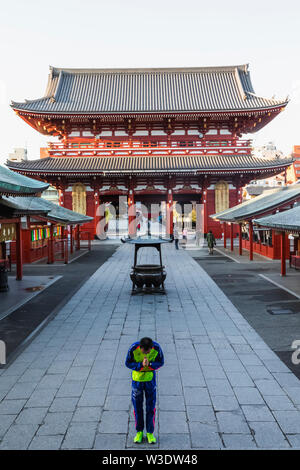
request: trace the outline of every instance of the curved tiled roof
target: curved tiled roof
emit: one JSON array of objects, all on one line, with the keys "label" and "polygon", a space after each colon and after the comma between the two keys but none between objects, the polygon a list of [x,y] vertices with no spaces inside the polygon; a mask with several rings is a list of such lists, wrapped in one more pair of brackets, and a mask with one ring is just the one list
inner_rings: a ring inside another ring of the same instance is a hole
[{"label": "curved tiled roof", "polygon": [[265,213],[270,210],[272,210],[287,203],[300,199],[300,184],[294,184],[281,188],[277,188],[269,191],[261,195],[219,213],[209,216],[212,218],[226,222],[237,222],[249,219],[260,214]]},{"label": "curved tiled roof", "polygon": [[257,110],[285,106],[288,101],[263,98],[256,95],[253,89],[247,64],[238,66],[190,68],[158,69],[84,69],[50,68],[49,80],[44,97],[34,100],[27,100],[23,103],[12,102],[12,107],[17,110],[38,113],[61,114],[142,113],[177,112],[234,111]]},{"label": "curved tiled roof", "polygon": [[33,195],[41,192],[48,188],[49,184],[32,179],[14,172],[4,166],[0,165],[0,194],[17,195]]},{"label": "curved tiled roof", "polygon": [[51,220],[67,224],[71,223],[76,224],[86,223],[91,221],[94,219],[92,217],[86,216],[73,211],[46,200],[40,197],[21,197],[3,197],[1,200],[1,204],[12,210],[18,214],[22,214],[27,212],[33,214],[46,214],[46,217]]},{"label": "curved tiled roof", "polygon": [[[32,201],[33,197],[15,197],[5,196],[0,198],[0,215],[5,218],[6,213],[9,212],[13,217],[17,216],[18,217],[26,215],[35,215],[46,216],[50,209],[32,204],[31,199]],[[35,197],[33,199],[39,199],[41,198]]]},{"label": "curved tiled roof", "polygon": [[281,229],[295,231],[300,231],[300,205],[291,209],[280,212],[276,214],[256,219],[253,222],[259,226],[268,227],[276,229]]},{"label": "curved tiled roof", "polygon": [[49,157],[41,159],[18,162],[7,161],[9,167],[18,171],[25,171],[29,173],[62,173],[66,172],[91,173],[136,173],[159,172],[184,172],[197,171],[201,172],[230,171],[240,170],[245,171],[265,170],[288,167],[294,159],[288,158],[281,158],[267,159],[256,157],[249,155],[204,155],[198,156],[194,155],[174,156],[169,155],[167,156],[114,156],[110,157],[106,156],[102,157]]}]

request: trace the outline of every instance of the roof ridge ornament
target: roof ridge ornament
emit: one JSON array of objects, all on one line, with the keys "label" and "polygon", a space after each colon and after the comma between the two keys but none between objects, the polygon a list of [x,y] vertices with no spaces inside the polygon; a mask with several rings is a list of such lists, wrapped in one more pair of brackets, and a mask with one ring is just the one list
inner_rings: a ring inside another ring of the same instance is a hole
[{"label": "roof ridge ornament", "polygon": [[147,73],[151,74],[156,73],[178,73],[182,72],[193,73],[200,72],[204,73],[227,72],[234,72],[235,69],[241,70],[243,72],[247,73],[249,64],[243,64],[241,65],[235,65],[213,66],[191,67],[151,67],[113,68],[67,68],[51,67],[53,75],[59,75],[62,71],[63,73],[84,74],[105,74],[103,73],[119,74],[117,73],[124,74],[140,73],[144,74]]},{"label": "roof ridge ornament", "polygon": [[238,89],[242,100],[246,100],[247,96],[243,87],[240,77],[238,67],[237,69],[236,67],[234,72],[237,84]]},{"label": "roof ridge ornament", "polygon": [[[256,94],[256,93],[245,90],[245,93],[255,97],[258,98],[266,100],[270,100],[270,98],[269,98],[262,96]],[[276,102],[277,103],[282,103],[282,101],[281,100],[277,100],[275,99],[275,95],[273,95],[271,99],[272,100]],[[289,100],[289,95],[287,95],[284,102],[286,102],[286,104]]]}]

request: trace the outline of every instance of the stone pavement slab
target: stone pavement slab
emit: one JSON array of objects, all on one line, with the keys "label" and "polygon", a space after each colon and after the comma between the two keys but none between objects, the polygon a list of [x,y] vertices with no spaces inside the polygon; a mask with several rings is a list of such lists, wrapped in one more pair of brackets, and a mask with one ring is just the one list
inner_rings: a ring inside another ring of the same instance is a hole
[{"label": "stone pavement slab", "polygon": [[[176,251],[172,245],[163,247],[163,259],[167,269],[166,295],[130,296],[131,284],[129,274],[133,257],[133,247],[124,244],[96,271],[11,365],[0,371],[0,449],[124,449],[135,448],[132,441],[135,432],[131,401],[130,371],[124,365],[127,350],[131,343],[146,335],[160,342],[165,355],[165,365],[157,374],[156,449],[197,449],[296,448],[300,446],[300,382],[269,348],[205,271],[183,250]],[[156,263],[156,253],[142,249],[139,253],[139,262]],[[139,448],[149,448],[145,441]]]},{"label": "stone pavement slab", "polygon": [[92,449],[94,442],[96,433],[97,425],[96,423],[75,423],[70,425],[67,432],[61,448],[64,449]]},{"label": "stone pavement slab", "polygon": [[54,435],[41,436],[39,435],[34,437],[29,447],[29,450],[59,450],[61,447],[63,436]]}]

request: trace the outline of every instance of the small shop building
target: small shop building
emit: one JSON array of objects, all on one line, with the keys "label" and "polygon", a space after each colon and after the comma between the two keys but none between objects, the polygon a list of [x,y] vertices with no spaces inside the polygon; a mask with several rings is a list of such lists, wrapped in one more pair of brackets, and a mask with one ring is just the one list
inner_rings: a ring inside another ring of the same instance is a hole
[{"label": "small shop building", "polygon": [[14,172],[0,165],[0,290],[7,290],[7,270],[11,268],[11,264],[16,263],[16,279],[21,280],[23,276],[23,263],[31,263],[44,258],[49,264],[57,260],[62,260],[67,264],[69,252],[80,248],[80,226],[85,223],[89,223],[93,218],[79,214],[38,197],[49,185],[40,181],[32,179]]},{"label": "small shop building", "polygon": [[[285,211],[294,207],[300,200],[300,185],[298,183],[281,188],[277,188],[225,211],[212,215],[211,217],[223,224],[224,249],[227,247],[227,236],[230,235],[230,250],[234,251],[234,239],[237,234],[239,241],[239,254],[242,255],[244,249],[249,252],[249,259],[253,261],[253,252],[273,259],[281,259],[281,237],[277,230],[271,228],[258,226],[257,220],[263,217],[276,214],[278,212]],[[285,243],[286,256],[289,256],[290,249],[288,243]]]},{"label": "small shop building", "polygon": [[[286,276],[286,267],[287,251],[289,251],[289,257],[290,267],[294,267],[296,269],[300,269],[300,205],[298,205],[292,209],[291,209],[280,212],[273,215],[260,218],[253,221],[260,229],[271,230],[278,234],[281,240],[281,275]],[[288,234],[288,242],[292,237],[293,242],[291,251],[286,249],[291,247],[290,243],[286,244]]]},{"label": "small shop building", "polygon": [[[22,228],[21,213],[17,214],[12,211],[0,208],[0,277],[4,279],[6,276],[6,272],[10,264],[10,260],[7,251],[7,244],[11,242],[15,242],[17,279],[22,279]],[[49,184],[36,180],[27,177],[16,173],[0,165],[0,205],[2,202],[4,197],[13,197],[18,196],[29,197],[36,196],[48,188]],[[3,286],[6,282],[2,282]]]}]

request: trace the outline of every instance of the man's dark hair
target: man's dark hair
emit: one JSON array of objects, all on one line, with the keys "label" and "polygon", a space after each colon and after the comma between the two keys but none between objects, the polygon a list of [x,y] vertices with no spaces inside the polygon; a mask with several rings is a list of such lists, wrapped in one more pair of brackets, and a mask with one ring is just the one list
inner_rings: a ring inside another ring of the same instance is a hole
[{"label": "man's dark hair", "polygon": [[140,340],[140,347],[146,351],[147,351],[153,347],[153,341],[152,339],[148,337],[145,337]]}]

